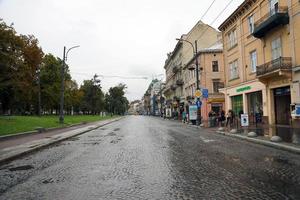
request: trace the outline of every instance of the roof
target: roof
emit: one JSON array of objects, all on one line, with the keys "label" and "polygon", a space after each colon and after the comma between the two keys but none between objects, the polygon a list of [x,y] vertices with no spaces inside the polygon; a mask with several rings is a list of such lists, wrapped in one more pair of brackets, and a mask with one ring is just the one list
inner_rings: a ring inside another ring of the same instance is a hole
[{"label": "roof", "polygon": [[248,10],[249,6],[251,6],[256,2],[258,1],[256,0],[244,0],[242,4],[227,18],[218,28],[220,31],[224,31],[228,25],[235,22],[237,18],[241,17],[239,16],[241,15],[246,11],[244,10]]},{"label": "roof", "polygon": [[201,54],[206,53],[222,53],[223,51],[223,45],[222,41],[219,41],[217,42],[211,46],[207,48],[201,49],[203,50],[198,51],[196,56],[193,56],[193,58],[191,58],[191,60],[187,63],[185,67],[189,66],[195,59],[197,57]]}]

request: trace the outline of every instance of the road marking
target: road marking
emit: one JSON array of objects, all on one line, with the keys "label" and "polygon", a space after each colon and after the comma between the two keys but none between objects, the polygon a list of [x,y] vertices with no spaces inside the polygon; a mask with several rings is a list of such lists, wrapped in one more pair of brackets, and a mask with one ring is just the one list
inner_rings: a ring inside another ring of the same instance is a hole
[{"label": "road marking", "polygon": [[207,139],[201,136],[200,135],[200,139],[205,143],[214,142],[216,140],[211,139]]}]

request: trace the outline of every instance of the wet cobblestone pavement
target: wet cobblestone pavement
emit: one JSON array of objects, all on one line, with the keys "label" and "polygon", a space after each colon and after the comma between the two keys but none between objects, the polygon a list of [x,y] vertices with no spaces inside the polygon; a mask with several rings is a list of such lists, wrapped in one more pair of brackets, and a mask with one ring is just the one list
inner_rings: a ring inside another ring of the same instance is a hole
[{"label": "wet cobblestone pavement", "polygon": [[130,116],[122,120],[49,147],[4,165],[0,166],[0,199],[91,199],[300,199],[300,156],[298,155],[216,134],[206,129],[198,129],[175,122],[152,117]]}]

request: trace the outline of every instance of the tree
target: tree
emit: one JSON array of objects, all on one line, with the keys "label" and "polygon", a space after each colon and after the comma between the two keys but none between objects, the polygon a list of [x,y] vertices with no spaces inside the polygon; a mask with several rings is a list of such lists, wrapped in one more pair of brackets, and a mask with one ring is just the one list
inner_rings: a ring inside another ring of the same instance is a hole
[{"label": "tree", "polygon": [[97,75],[95,74],[93,78],[90,80],[84,80],[83,84],[80,89],[83,93],[82,101],[81,104],[81,108],[83,112],[90,114],[96,114],[101,112],[104,108],[104,95],[102,91],[101,84],[101,82]]},{"label": "tree", "polygon": [[129,107],[129,103],[127,99],[124,95],[125,95],[125,89],[127,88],[125,84],[120,84],[118,85],[110,88],[108,93],[105,96],[105,98],[106,110],[110,112],[111,113],[121,115],[125,114]]},{"label": "tree", "polygon": [[[60,70],[62,66],[62,60],[53,56],[52,54],[48,54],[44,56],[40,71],[40,75],[42,103],[43,110],[48,111],[52,114],[53,110],[54,110],[58,111],[59,107],[60,97],[61,77]],[[71,81],[71,77],[68,66],[66,64],[65,75],[65,91],[68,91],[68,87],[73,87],[68,83]]]},{"label": "tree", "polygon": [[19,66],[22,61],[22,52],[23,42],[20,37],[16,35],[16,32],[12,26],[8,26],[1,18],[0,21],[0,112],[6,112],[12,109],[12,105],[14,102],[15,91],[14,89],[15,85],[15,81],[17,77],[15,73],[18,69]]}]

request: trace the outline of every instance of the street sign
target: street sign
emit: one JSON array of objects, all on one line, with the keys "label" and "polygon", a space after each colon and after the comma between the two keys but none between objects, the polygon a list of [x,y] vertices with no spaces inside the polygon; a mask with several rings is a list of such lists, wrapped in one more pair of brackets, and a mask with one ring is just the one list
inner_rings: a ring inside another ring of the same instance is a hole
[{"label": "street sign", "polygon": [[197,100],[196,104],[199,109],[202,105],[202,101],[198,100]]},{"label": "street sign", "polygon": [[199,98],[203,95],[202,94],[201,90],[196,90],[195,93],[195,97]]},{"label": "street sign", "polygon": [[197,113],[198,109],[196,105],[190,105],[189,108],[189,120],[197,120]]},{"label": "street sign", "polygon": [[295,108],[295,115],[298,117],[300,117],[300,105],[296,105]]},{"label": "street sign", "polygon": [[249,118],[248,114],[241,114],[241,126],[245,127],[243,126],[249,126]]},{"label": "street sign", "polygon": [[208,96],[208,89],[202,89],[202,94],[203,98],[206,98],[207,100]]}]

